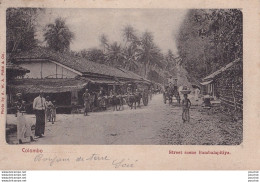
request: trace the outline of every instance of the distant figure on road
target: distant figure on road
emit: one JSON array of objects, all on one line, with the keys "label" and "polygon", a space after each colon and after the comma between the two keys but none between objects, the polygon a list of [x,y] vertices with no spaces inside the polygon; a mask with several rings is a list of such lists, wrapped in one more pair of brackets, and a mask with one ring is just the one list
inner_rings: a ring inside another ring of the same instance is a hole
[{"label": "distant figure on road", "polygon": [[53,103],[50,99],[48,95],[46,98],[46,104],[45,102],[46,108],[46,118],[48,122],[52,122],[53,125],[56,119],[56,109],[55,104],[54,106],[55,100]]},{"label": "distant figure on road", "polygon": [[188,100],[188,95],[186,94],[184,94],[184,99],[182,101],[183,112],[182,115],[183,122],[187,121],[189,122],[190,120],[189,109],[191,105],[191,103],[189,99]]},{"label": "distant figure on road", "polygon": [[39,137],[43,137],[44,136],[45,128],[45,111],[46,107],[45,102],[46,102],[44,97],[43,96],[43,91],[40,91],[39,96],[34,99],[33,104],[33,110],[35,110],[36,118],[35,135],[35,136]]},{"label": "distant figure on road", "polygon": [[90,93],[89,95],[88,89],[86,89],[84,94],[83,94],[84,108],[84,116],[88,116],[88,113],[90,109],[90,101],[91,97],[90,99]]},{"label": "distant figure on road", "polygon": [[183,88],[180,92],[184,95],[184,99],[182,101],[182,105],[183,111],[182,116],[183,122],[187,121],[189,122],[190,120],[189,109],[191,105],[191,103],[189,99],[188,98],[188,93],[189,95],[191,91],[186,87],[188,86],[183,86]]},{"label": "distant figure on road", "polygon": [[106,96],[105,98],[106,94],[103,88],[104,87],[101,87],[99,92],[98,95],[98,105],[99,109],[104,110],[106,110],[107,105],[106,102]]},{"label": "distant figure on road", "polygon": [[46,98],[45,106],[46,104],[46,118],[49,123],[51,120],[51,110],[53,106],[52,101],[51,103],[50,99],[48,95]]}]

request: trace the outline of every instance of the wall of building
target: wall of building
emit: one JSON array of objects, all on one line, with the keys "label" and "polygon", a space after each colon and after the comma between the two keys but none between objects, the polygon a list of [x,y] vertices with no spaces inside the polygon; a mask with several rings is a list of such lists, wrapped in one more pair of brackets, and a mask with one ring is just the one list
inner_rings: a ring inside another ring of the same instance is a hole
[{"label": "wall of building", "polygon": [[31,62],[23,62],[19,63],[20,66],[31,71],[25,75],[25,78],[47,78],[45,77],[52,78],[73,78],[77,76],[78,74],[68,69],[56,64],[52,62],[46,61],[37,61],[33,62],[29,61]]}]

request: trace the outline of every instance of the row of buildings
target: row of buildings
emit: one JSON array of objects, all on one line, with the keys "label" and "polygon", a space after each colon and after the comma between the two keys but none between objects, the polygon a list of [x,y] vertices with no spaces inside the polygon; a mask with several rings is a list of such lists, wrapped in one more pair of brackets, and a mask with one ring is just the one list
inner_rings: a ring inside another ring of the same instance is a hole
[{"label": "row of buildings", "polygon": [[[82,95],[86,87],[92,92],[97,92],[102,86],[107,93],[111,90],[115,90],[122,89],[124,93],[128,84],[131,83],[135,85],[144,86],[148,87],[152,82],[134,73],[121,68],[116,68],[101,64],[89,61],[83,58],[77,57],[67,53],[59,53],[43,47],[37,47],[33,49],[25,52],[18,53],[7,58],[7,105],[10,109],[7,111],[11,112],[12,104],[15,100],[15,96],[17,92],[22,92],[26,101],[31,105],[32,101],[38,94],[40,90],[43,90],[45,94],[51,97],[51,99],[55,100],[61,112],[70,112],[73,107],[79,106],[83,105]],[[243,110],[243,63],[241,59],[237,59],[202,79],[199,85],[202,89],[202,93],[205,95],[209,95],[214,98],[221,101],[221,105],[229,109],[241,111]]]},{"label": "row of buildings", "polygon": [[28,51],[18,53],[7,58],[7,104],[10,112],[12,112],[12,104],[16,98],[15,99],[16,92],[22,92],[25,99],[31,107],[34,98],[38,95],[40,90],[41,90],[53,100],[55,100],[58,107],[58,111],[68,113],[75,107],[83,105],[82,94],[87,87],[92,92],[97,92],[102,87],[107,94],[111,90],[117,91],[119,88],[124,92],[129,83],[142,87],[148,87],[152,82],[130,71],[120,68],[116,68],[86,60],[86,59],[74,56],[68,53],[64,53],[56,52],[44,47],[37,47]]}]

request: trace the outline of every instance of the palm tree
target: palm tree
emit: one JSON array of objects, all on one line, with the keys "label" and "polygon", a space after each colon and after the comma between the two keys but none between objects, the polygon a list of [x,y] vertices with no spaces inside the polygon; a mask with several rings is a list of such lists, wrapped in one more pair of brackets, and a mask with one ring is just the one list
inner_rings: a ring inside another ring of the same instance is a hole
[{"label": "palm tree", "polygon": [[124,60],[124,68],[131,71],[135,71],[138,68],[137,57],[136,57],[138,45],[140,45],[140,42],[138,36],[136,35],[136,31],[131,25],[127,25],[123,30],[123,37],[125,41],[125,46],[123,50]]},{"label": "palm tree", "polygon": [[65,52],[63,51],[69,50],[70,46],[71,43],[74,38],[75,37],[73,32],[71,32],[66,24],[64,19],[60,18],[57,18],[54,24],[48,24],[46,27],[44,35],[44,39],[47,43],[49,47],[50,48],[56,51]]},{"label": "palm tree", "polygon": [[165,69],[168,70],[172,69],[172,67],[176,66],[176,61],[174,57],[174,55],[170,49],[169,49],[165,58],[166,62],[166,64]]},{"label": "palm tree", "polygon": [[123,52],[121,46],[121,45],[116,42],[115,42],[109,46],[106,53],[105,54],[105,59],[108,65],[117,66],[115,65],[122,66],[123,64]]},{"label": "palm tree", "polygon": [[127,43],[128,42],[133,43],[137,41],[138,39],[137,34],[136,36],[136,31],[131,25],[127,25],[123,30],[123,36]]},{"label": "palm tree", "polygon": [[155,66],[162,67],[162,65],[161,61],[163,58],[163,54],[162,54],[160,49],[155,45],[153,41],[153,37],[152,33],[148,32],[146,32],[142,35],[141,40],[141,45],[139,49],[138,47],[137,54],[138,60],[144,64],[144,76],[147,77],[147,71],[150,66]]},{"label": "palm tree", "polygon": [[137,60],[136,59],[136,54],[135,50],[130,47],[127,47],[123,49],[123,56],[124,60],[123,64],[125,65],[123,65],[126,70],[133,71],[137,70],[139,65],[138,64]]}]

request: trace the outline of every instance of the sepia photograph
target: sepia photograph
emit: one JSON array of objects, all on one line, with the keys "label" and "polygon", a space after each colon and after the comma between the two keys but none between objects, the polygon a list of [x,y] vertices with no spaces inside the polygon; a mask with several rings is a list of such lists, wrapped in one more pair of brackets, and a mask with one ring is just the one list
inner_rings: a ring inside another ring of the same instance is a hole
[{"label": "sepia photograph", "polygon": [[241,9],[164,9],[76,8],[16,8],[8,7],[6,11],[6,103],[7,111],[5,133],[7,143],[13,145],[233,145],[240,145],[243,141],[243,15]]}]

